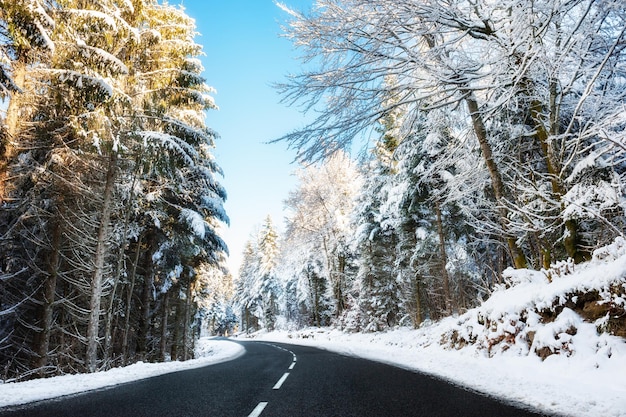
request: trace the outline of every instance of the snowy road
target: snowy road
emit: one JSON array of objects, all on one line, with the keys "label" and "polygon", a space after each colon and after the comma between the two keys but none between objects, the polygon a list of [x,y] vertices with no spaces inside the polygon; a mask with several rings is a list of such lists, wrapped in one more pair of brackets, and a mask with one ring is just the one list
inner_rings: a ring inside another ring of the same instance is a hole
[{"label": "snowy road", "polygon": [[62,416],[66,417],[107,416],[231,416],[235,417],[318,416],[508,416],[536,416],[541,415],[506,405],[430,377],[383,364],[344,356],[309,347],[255,342],[243,342],[247,353],[235,360],[210,366],[163,375],[119,386],[9,410],[0,410],[0,416]]}]

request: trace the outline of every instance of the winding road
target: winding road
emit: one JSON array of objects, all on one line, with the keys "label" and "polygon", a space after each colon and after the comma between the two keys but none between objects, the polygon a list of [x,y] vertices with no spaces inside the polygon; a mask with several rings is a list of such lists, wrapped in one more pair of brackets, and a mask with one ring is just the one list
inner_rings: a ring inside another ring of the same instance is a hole
[{"label": "winding road", "polygon": [[388,417],[398,416],[513,417],[542,416],[537,412],[518,408],[425,375],[362,359],[348,357],[309,347],[263,342],[241,342],[247,353],[234,360],[210,366],[163,375],[101,390],[10,408],[0,409],[0,416],[61,417],[159,417],[163,416],[250,417],[350,416],[359,417],[375,416]]}]

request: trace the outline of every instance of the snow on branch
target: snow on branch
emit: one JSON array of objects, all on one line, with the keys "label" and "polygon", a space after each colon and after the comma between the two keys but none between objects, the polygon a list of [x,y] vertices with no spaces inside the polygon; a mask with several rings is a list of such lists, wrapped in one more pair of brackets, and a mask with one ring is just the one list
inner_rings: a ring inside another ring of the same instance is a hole
[{"label": "snow on branch", "polygon": [[299,13],[289,7],[285,4],[281,2],[275,2],[275,5],[286,13],[295,18],[300,18],[301,16]]},{"label": "snow on branch", "polygon": [[39,40],[50,52],[54,52],[55,50],[55,45],[48,35],[44,27],[38,22],[36,22],[35,25],[39,31],[40,36]]},{"label": "snow on branch", "polygon": [[223,199],[214,196],[208,195],[204,195],[201,197],[202,203],[202,207],[210,211],[213,216],[227,225],[230,225],[230,220],[223,206]]},{"label": "snow on branch", "polygon": [[83,43],[81,44],[77,44],[77,47],[80,51],[81,55],[85,58],[90,59],[95,56],[97,59],[108,67],[112,67],[119,73],[124,74],[128,74],[128,69],[126,65],[120,60],[112,54],[100,48],[92,46],[87,45]]},{"label": "snow on branch", "polygon": [[185,58],[184,59],[184,63],[182,66],[185,70],[194,72],[198,73],[202,73],[204,71],[204,67],[202,64],[201,60],[195,57],[187,57]]},{"label": "snow on branch", "polygon": [[206,222],[201,214],[193,210],[187,209],[181,209],[180,215],[179,217],[180,221],[184,222],[191,228],[195,235],[199,237],[200,239],[204,239],[206,232]]},{"label": "snow on branch", "polygon": [[105,13],[96,10],[78,9],[71,9],[67,8],[69,9],[64,9],[65,12],[78,16],[82,18],[99,20],[109,27],[111,29],[115,31],[117,28],[116,22],[114,17]]},{"label": "snow on branch", "polygon": [[0,63],[0,97],[8,95],[12,92],[17,92],[21,91],[20,89],[14,82],[10,75],[10,71],[6,68],[4,64]]},{"label": "snow on branch", "polygon": [[[156,75],[171,73],[174,73],[177,77],[185,79],[188,84],[198,85],[202,85],[207,80],[195,71],[182,70],[179,68],[162,68],[152,71],[145,72],[139,75],[143,78],[151,79]],[[209,87],[209,92],[214,93],[215,91],[214,89]]]},{"label": "snow on branch", "polygon": [[57,76],[61,82],[67,82],[74,85],[76,88],[81,89],[87,86],[94,87],[108,99],[113,97],[113,88],[109,83],[109,82],[102,78],[85,74],[77,71],[62,69],[44,69],[42,70]]},{"label": "snow on branch", "polygon": [[203,106],[207,109],[213,109],[217,108],[214,99],[210,94],[200,91],[190,89],[186,88],[182,89],[178,89],[187,96],[189,100],[195,103],[199,104]]},{"label": "snow on branch", "polygon": [[192,143],[204,143],[212,144],[215,136],[214,132],[209,129],[199,129],[172,117],[164,116],[163,121],[167,123],[166,132],[181,137],[189,138]]},{"label": "snow on branch", "polygon": [[27,5],[29,11],[36,17],[34,20],[34,24],[38,32],[37,41],[51,52],[55,52],[55,44],[50,38],[46,28],[53,28],[56,26],[54,21],[40,4],[34,2]]},{"label": "snow on branch", "polygon": [[221,256],[220,251],[229,256],[229,251],[228,247],[226,243],[213,228],[209,227],[210,232],[206,240],[207,240],[211,243],[213,250],[208,254],[213,264],[217,265],[221,262],[220,257]]},{"label": "snow on branch", "polygon": [[224,174],[224,173],[221,167],[217,163],[212,157],[208,160],[205,160],[203,164],[205,168],[209,170],[213,173],[217,173],[221,175],[223,178]]},{"label": "snow on branch", "polygon": [[133,4],[131,0],[122,0],[122,7],[123,7],[128,11],[131,13],[134,13],[135,9]]},{"label": "snow on branch", "polygon": [[42,6],[41,4],[35,4],[31,3],[27,5],[27,6],[30,11],[38,16],[40,22],[45,23],[47,27],[53,28],[56,26],[54,21]]},{"label": "snow on branch", "polygon": [[573,183],[574,181],[581,173],[590,168],[593,168],[597,166],[601,156],[601,152],[591,152],[591,153],[578,161],[573,168],[571,173],[568,178],[564,179],[568,183]]},{"label": "snow on branch", "polygon": [[207,183],[207,188],[223,199],[225,199],[227,194],[223,186],[215,179],[214,172],[211,168],[203,165],[198,165],[200,166],[196,166],[196,173],[202,177]]},{"label": "snow on branch", "polygon": [[621,199],[618,187],[614,184],[609,183],[605,181],[599,181],[598,183],[592,184],[575,184],[563,197],[565,208],[561,214],[564,219],[586,219],[601,218],[601,213],[618,207]]},{"label": "snow on branch", "polygon": [[144,145],[152,144],[166,148],[175,152],[184,159],[185,163],[190,166],[195,166],[194,159],[198,157],[196,150],[189,144],[177,137],[167,133],[152,131],[141,131],[136,134],[144,140]]}]

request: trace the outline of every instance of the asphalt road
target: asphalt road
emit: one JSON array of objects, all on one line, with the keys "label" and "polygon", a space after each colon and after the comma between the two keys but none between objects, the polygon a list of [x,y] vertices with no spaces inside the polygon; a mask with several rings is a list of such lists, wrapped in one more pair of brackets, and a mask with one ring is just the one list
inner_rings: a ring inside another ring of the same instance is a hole
[{"label": "asphalt road", "polygon": [[540,416],[541,414],[511,406],[425,375],[370,361],[348,357],[313,348],[292,345],[245,342],[246,354],[235,360],[201,368],[168,374],[110,388],[9,409],[0,409],[0,417],[10,416],[47,417],[126,417],[196,416],[219,417],[255,417],[346,416],[363,417],[372,416],[391,417],[395,416],[514,417]]}]

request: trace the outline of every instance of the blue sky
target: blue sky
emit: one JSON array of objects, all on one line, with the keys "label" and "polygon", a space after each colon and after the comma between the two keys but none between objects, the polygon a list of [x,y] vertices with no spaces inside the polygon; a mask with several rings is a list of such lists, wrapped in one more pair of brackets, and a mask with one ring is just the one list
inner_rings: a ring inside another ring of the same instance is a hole
[{"label": "blue sky", "polygon": [[[187,14],[195,19],[199,35],[195,41],[203,45],[206,56],[202,58],[205,69],[204,75],[208,84],[218,90],[214,97],[220,110],[207,113],[207,125],[221,134],[214,155],[226,174],[222,182],[229,194],[225,207],[231,220],[231,226],[222,233],[231,251],[230,267],[236,275],[245,242],[256,225],[261,224],[267,215],[271,215],[276,225],[281,229],[283,224],[282,203],[296,183],[292,173],[298,167],[292,163],[295,153],[287,150],[286,143],[270,144],[266,143],[304,124],[304,116],[296,109],[280,104],[280,97],[270,84],[284,80],[287,74],[299,72],[300,64],[296,59],[297,54],[289,40],[280,37],[281,27],[289,17],[270,0],[170,0],[170,4],[183,4]],[[287,5],[298,10],[309,10],[314,0],[282,0]]]}]

